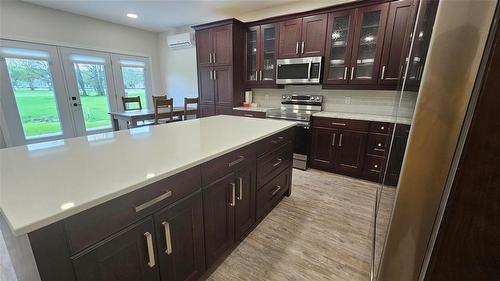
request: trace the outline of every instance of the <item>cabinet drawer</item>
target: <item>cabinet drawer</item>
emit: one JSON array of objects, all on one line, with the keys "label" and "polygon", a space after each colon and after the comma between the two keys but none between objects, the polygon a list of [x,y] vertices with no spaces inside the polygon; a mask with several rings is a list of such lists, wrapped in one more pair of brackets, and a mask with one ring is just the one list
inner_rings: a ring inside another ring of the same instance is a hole
[{"label": "cabinet drawer", "polygon": [[389,147],[390,140],[390,136],[388,135],[374,134],[369,134],[368,138],[367,153],[367,154],[380,156],[384,156],[386,151]]},{"label": "cabinet drawer", "polygon": [[368,121],[357,120],[345,119],[332,118],[318,117],[314,117],[313,124],[314,127],[321,127],[341,129],[345,129],[357,131],[368,131],[370,126],[370,122]]},{"label": "cabinet drawer", "polygon": [[385,134],[391,134],[393,129],[394,125],[393,123],[381,122],[371,122],[370,127],[370,132],[374,133]]},{"label": "cabinet drawer", "polygon": [[226,154],[205,163],[201,164],[202,185],[205,186],[210,184],[221,178],[229,173],[239,169],[240,168],[245,166],[255,160],[255,147],[252,145],[250,145],[237,150]]},{"label": "cabinet drawer", "polygon": [[262,187],[261,189],[257,191],[257,208],[256,213],[258,219],[269,212],[277,201],[285,194],[288,189],[290,185],[290,177],[291,173],[290,168],[286,169],[280,174]]},{"label": "cabinet drawer", "polygon": [[281,148],[262,157],[257,160],[257,187],[260,188],[264,184],[273,178],[277,175],[282,171],[290,166],[292,158],[292,144],[289,142]]},{"label": "cabinet drawer", "polygon": [[64,221],[65,230],[72,255],[90,246],[115,233],[136,221],[174,202],[191,194],[201,188],[200,173],[200,168],[197,166],[168,178],[158,181],[140,189],[107,202],[82,212],[70,217]]},{"label": "cabinet drawer", "polygon": [[273,135],[262,140],[257,143],[256,148],[257,153],[257,157],[259,157],[272,151],[278,148],[284,144],[293,140],[294,127],[286,130]]},{"label": "cabinet drawer", "polygon": [[253,111],[241,110],[233,110],[233,115],[246,117],[261,118],[266,118],[266,113],[264,112]]},{"label": "cabinet drawer", "polygon": [[376,182],[381,182],[382,172],[384,168],[384,159],[383,157],[367,155],[365,159],[365,163],[363,171],[363,177],[368,180]]}]

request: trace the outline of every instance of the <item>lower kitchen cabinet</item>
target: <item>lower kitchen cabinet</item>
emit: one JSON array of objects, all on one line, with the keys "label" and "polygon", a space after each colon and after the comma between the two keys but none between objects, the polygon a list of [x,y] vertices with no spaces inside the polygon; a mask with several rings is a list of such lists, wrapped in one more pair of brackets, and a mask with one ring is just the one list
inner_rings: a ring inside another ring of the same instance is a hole
[{"label": "lower kitchen cabinet", "polygon": [[312,129],[311,161],[311,165],[316,168],[329,169],[333,169],[333,153],[334,141],[339,130],[328,128],[316,127]]},{"label": "lower kitchen cabinet", "polygon": [[100,243],[97,247],[74,258],[73,265],[77,280],[82,281],[159,281],[160,277],[155,246],[155,234],[153,220],[150,218],[131,226],[107,239]]},{"label": "lower kitchen cabinet", "polygon": [[337,142],[334,146],[333,160],[334,168],[333,166],[334,171],[347,175],[357,177],[361,176],[363,167],[368,133],[364,132],[345,130],[339,130],[337,138]]},{"label": "lower kitchen cabinet", "polygon": [[231,247],[234,241],[234,208],[236,201],[236,186],[234,174],[232,173],[203,188],[204,223],[205,233],[205,241],[206,263],[208,267],[214,263],[218,257]]},{"label": "lower kitchen cabinet", "polygon": [[205,263],[203,221],[203,214],[202,195],[199,190],[198,192],[158,213],[155,217],[156,235],[160,273],[163,281],[193,281],[198,279],[205,270]]},{"label": "lower kitchen cabinet", "polygon": [[236,172],[235,174],[236,184],[236,193],[235,216],[235,239],[239,240],[243,238],[245,234],[249,231],[255,222],[255,204],[256,182],[256,172],[255,165],[249,167]]}]

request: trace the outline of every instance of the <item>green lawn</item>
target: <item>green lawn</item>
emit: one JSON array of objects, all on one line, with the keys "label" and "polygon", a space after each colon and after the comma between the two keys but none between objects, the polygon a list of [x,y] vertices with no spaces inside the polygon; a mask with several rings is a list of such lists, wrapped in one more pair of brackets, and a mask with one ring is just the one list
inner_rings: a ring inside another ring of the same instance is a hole
[{"label": "green lawn", "polygon": [[[61,132],[61,128],[55,101],[55,97],[53,92],[47,89],[37,89],[33,91],[24,88],[20,89],[15,90],[16,101],[18,106],[24,131],[27,137],[32,137],[43,134],[52,134]],[[110,121],[107,96],[98,96],[93,92],[89,92],[89,96],[81,97],[82,106],[86,127],[88,129],[106,126],[112,126]],[[127,95],[134,96],[141,96],[141,101],[143,101],[145,108],[145,91],[140,89],[135,89],[131,90],[127,90]]]}]

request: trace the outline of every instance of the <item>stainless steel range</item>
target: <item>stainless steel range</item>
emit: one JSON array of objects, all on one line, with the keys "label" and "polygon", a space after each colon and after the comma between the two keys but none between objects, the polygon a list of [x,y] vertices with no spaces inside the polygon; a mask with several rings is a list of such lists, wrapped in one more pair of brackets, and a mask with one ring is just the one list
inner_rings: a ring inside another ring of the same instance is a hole
[{"label": "stainless steel range", "polygon": [[323,96],[319,95],[283,95],[281,99],[281,108],[276,110],[267,111],[267,118],[276,119],[283,119],[298,122],[298,124],[295,130],[295,135],[293,159],[293,167],[305,170],[307,169],[307,156],[309,151],[310,133],[310,123],[312,114],[322,110]]}]

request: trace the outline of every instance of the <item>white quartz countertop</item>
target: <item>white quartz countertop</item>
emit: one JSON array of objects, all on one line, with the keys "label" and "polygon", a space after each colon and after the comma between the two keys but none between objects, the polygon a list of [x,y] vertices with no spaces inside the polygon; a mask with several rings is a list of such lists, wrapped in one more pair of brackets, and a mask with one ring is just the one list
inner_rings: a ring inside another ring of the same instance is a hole
[{"label": "white quartz countertop", "polygon": [[378,115],[372,114],[356,113],[336,112],[326,111],[323,111],[313,114],[313,116],[320,117],[335,118],[348,119],[361,120],[370,121],[383,122],[394,123],[403,124],[410,125],[412,121],[411,118],[405,117],[399,117],[387,115]]},{"label": "white quartz countertop", "polygon": [[254,107],[234,107],[233,110],[249,111],[260,112],[266,112],[270,110],[278,109],[281,107],[265,107],[258,106]]},{"label": "white quartz countertop", "polygon": [[43,227],[95,206],[202,163],[296,125],[292,122],[231,116],[215,116],[163,125],[146,127],[31,145],[0,149],[0,209],[14,234],[21,235]]}]

